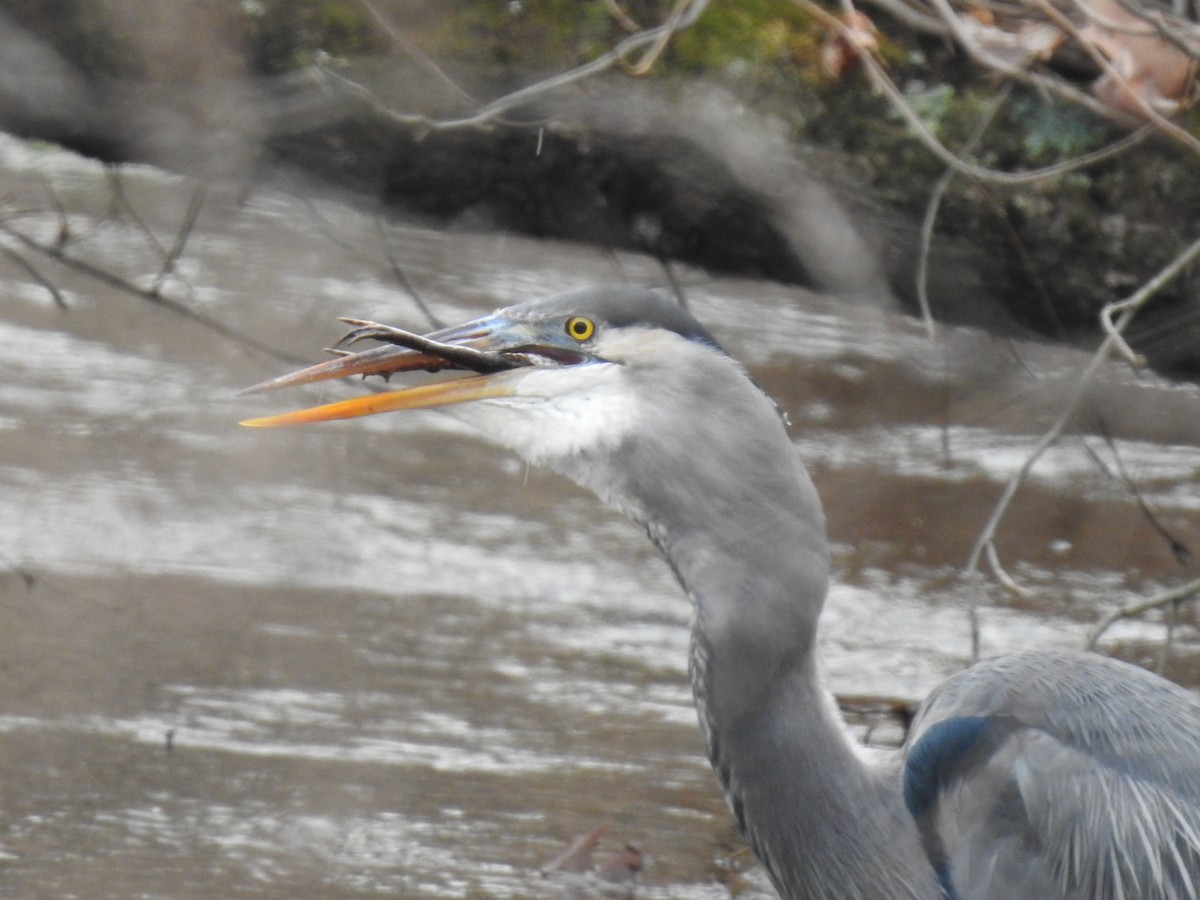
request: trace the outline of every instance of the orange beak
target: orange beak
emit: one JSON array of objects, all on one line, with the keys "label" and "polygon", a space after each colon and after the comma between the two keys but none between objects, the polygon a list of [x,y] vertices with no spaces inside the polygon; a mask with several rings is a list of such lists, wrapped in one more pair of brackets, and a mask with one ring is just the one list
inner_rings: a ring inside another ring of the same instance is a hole
[{"label": "orange beak", "polygon": [[513,384],[497,383],[496,376],[472,376],[464,378],[397,391],[363,396],[291,412],[244,420],[238,424],[249,427],[270,427],[305,424],[353,418],[398,410],[438,407],[452,404],[512,395]]}]

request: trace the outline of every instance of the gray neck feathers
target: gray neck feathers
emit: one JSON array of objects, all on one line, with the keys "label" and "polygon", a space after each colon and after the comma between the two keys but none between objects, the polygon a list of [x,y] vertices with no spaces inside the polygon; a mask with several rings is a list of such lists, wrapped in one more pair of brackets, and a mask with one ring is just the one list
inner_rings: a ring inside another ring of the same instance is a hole
[{"label": "gray neck feathers", "polygon": [[[770,401],[723,356],[684,375],[665,378],[654,388],[686,398],[707,397],[703,409],[659,399],[648,405],[663,417],[635,434],[612,459],[609,499],[641,522],[661,549],[695,605],[690,674],[711,760],[744,833],[786,898],[932,898],[938,895],[915,832],[902,807],[897,772],[874,772],[859,758],[818,675],[815,655],[817,624],[828,585],[828,547],[820,501]],[[702,379],[703,387],[685,382],[689,378]]]},{"label": "gray neck feathers", "polygon": [[[674,370],[655,380],[653,390],[669,396],[652,398],[645,407],[655,410],[656,420],[640,428],[617,452],[610,467],[627,511],[646,526],[695,604],[695,639],[705,648],[705,701],[716,722],[732,722],[793,670],[811,672],[817,626],[827,589],[829,561],[824,516],[815,490],[772,404],[727,357],[713,353],[681,374]],[[672,402],[671,393],[691,401]],[[705,398],[697,409],[695,397]]]}]

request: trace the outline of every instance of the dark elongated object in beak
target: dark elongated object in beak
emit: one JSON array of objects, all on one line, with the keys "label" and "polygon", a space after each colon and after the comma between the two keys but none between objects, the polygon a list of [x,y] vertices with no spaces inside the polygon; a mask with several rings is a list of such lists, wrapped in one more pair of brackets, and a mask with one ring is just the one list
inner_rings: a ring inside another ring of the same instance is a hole
[{"label": "dark elongated object in beak", "polygon": [[512,394],[511,385],[494,382],[489,376],[531,364],[522,348],[510,348],[501,351],[485,350],[470,346],[468,342],[488,340],[492,335],[487,325],[477,322],[442,330],[426,336],[366,320],[342,319],[354,328],[337,343],[342,344],[371,339],[392,344],[345,355],[253,386],[240,393],[251,394],[356,375],[379,375],[385,378],[395,373],[420,370],[435,371],[450,369],[470,371],[477,374],[465,378],[398,391],[363,396],[304,410],[242,421],[248,427],[270,427],[351,418],[395,410],[438,406]]},{"label": "dark elongated object in beak", "polygon": [[[341,319],[346,323],[357,327],[338,341],[338,345],[370,339],[384,341],[406,349],[411,352],[398,351],[395,347],[378,347],[357,353],[352,353],[255,385],[240,392],[242,396],[355,375],[379,375],[387,377],[398,372],[419,370],[436,371],[449,368],[470,370],[482,374],[490,374],[522,366],[499,353],[479,350],[460,344],[447,343],[401,329],[364,320]],[[470,336],[456,333],[455,337],[461,340]]]}]

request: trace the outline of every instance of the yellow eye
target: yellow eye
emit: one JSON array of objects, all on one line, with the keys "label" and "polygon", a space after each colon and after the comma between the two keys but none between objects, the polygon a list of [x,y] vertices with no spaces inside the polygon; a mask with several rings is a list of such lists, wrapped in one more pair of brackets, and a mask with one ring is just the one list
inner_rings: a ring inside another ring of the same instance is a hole
[{"label": "yellow eye", "polygon": [[566,321],[565,329],[568,335],[578,341],[583,342],[591,338],[595,331],[595,324],[591,319],[581,316],[573,316]]}]

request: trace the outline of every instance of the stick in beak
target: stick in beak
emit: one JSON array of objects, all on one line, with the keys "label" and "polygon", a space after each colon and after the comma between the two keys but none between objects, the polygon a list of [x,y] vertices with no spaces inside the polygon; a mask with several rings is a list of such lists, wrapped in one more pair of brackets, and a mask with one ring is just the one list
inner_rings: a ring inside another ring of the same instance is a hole
[{"label": "stick in beak", "polygon": [[[516,368],[518,364],[497,353],[480,350],[465,344],[441,342],[432,336],[424,336],[398,328],[367,320],[341,318],[342,323],[354,326],[352,330],[340,339],[336,346],[348,345],[364,340],[374,340],[398,345],[432,358],[454,364],[454,366],[485,374]],[[486,336],[487,332],[482,329],[472,330],[452,329],[457,341],[462,341]]]},{"label": "stick in beak", "polygon": [[485,374],[516,368],[519,364],[497,353],[479,350],[465,345],[446,343],[397,328],[363,320],[342,319],[357,327],[337,342],[341,344],[370,339],[381,340],[398,346],[377,347],[358,353],[349,354],[255,385],[240,392],[242,396],[355,375],[380,375],[386,377],[399,372],[421,370],[436,371],[448,368],[465,369]]}]

